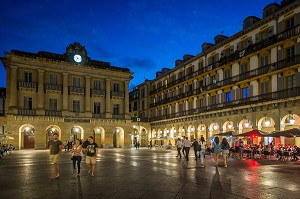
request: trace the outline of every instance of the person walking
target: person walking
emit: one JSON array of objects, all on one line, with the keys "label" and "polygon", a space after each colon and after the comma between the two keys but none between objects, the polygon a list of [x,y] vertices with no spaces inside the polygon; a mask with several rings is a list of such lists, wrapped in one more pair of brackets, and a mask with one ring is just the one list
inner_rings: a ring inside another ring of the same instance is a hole
[{"label": "person walking", "polygon": [[200,141],[199,140],[198,144],[200,147],[199,156],[200,154],[201,165],[202,163],[201,167],[204,167],[204,162],[205,152],[206,146],[206,142],[203,136],[201,136]]},{"label": "person walking", "polygon": [[223,137],[221,146],[222,152],[222,153],[224,161],[225,166],[224,167],[226,168],[228,164],[228,160],[229,150],[230,146],[229,148],[229,144],[226,138],[224,138]]},{"label": "person walking", "polygon": [[183,144],[184,145],[185,153],[186,160],[189,161],[189,153],[191,145],[191,143],[188,139],[188,137],[186,137]]},{"label": "person walking", "polygon": [[[81,142],[78,138],[77,140],[76,138],[75,143],[72,148],[73,158],[72,156],[73,164],[73,172],[74,176],[79,177],[80,175],[80,166],[83,154],[82,149],[83,149],[82,146]],[[76,162],[77,164],[77,173],[76,170]]]},{"label": "person walking", "polygon": [[[88,170],[88,174],[92,176],[94,176],[95,165],[96,163],[96,158],[98,147],[98,146],[94,141],[93,137],[89,135],[88,140],[89,141],[87,147],[86,163]],[[92,166],[92,167],[90,166],[91,164]]]},{"label": "person walking", "polygon": [[[183,145],[182,149],[182,153],[185,157],[185,149],[184,145]],[[182,143],[184,143],[185,140],[185,136],[183,136],[182,141]]]},{"label": "person walking", "polygon": [[63,147],[63,143],[59,140],[58,139],[58,134],[56,133],[53,134],[53,139],[50,143],[49,147],[50,155],[50,159],[53,166],[53,177],[51,178],[55,179],[59,178],[60,175],[59,174],[58,160],[61,153]]},{"label": "person walking", "polygon": [[221,151],[221,144],[219,140],[219,137],[215,137],[213,144],[213,154],[215,163],[215,167],[218,167],[219,160],[219,156]]},{"label": "person walking", "polygon": [[176,145],[178,153],[177,157],[178,157],[178,155],[180,160],[182,156],[181,155],[181,149],[183,145],[181,140],[179,137],[176,143]]},{"label": "person walking", "polygon": [[198,146],[198,142],[195,138],[192,145],[194,149],[195,159],[196,160],[197,160],[197,156]]}]

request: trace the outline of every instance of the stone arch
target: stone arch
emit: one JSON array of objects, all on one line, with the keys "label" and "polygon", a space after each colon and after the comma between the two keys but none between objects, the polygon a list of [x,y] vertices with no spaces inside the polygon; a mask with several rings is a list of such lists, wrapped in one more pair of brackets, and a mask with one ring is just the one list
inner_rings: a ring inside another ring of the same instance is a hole
[{"label": "stone arch", "polygon": [[19,148],[22,149],[34,149],[35,147],[35,129],[33,125],[29,124],[25,124],[21,126],[20,125],[19,132]]},{"label": "stone arch", "polygon": [[70,140],[73,141],[76,139],[82,139],[80,140],[84,139],[84,130],[81,126],[77,125],[74,125],[70,130]]},{"label": "stone arch", "polygon": [[95,142],[97,143],[100,148],[106,147],[105,146],[105,132],[106,134],[105,129],[101,126],[96,126],[93,130],[93,134]]},{"label": "stone arch", "polygon": [[51,125],[47,126],[45,130],[46,130],[45,137],[45,142],[47,143],[45,143],[48,149],[51,139],[52,141],[52,137],[54,133],[58,133],[59,135],[59,139],[61,139],[61,130],[59,126],[55,125]]},{"label": "stone arch", "polygon": [[113,133],[113,148],[124,148],[124,129],[121,127],[115,127]]},{"label": "stone arch", "polygon": [[209,127],[209,137],[211,137],[216,134],[220,133],[220,127],[218,123],[214,122],[210,124]]},{"label": "stone arch", "polygon": [[[299,128],[300,123],[300,119],[299,115],[295,114],[288,114],[284,116],[283,116],[280,122],[280,131],[287,130],[294,128]],[[294,119],[294,123],[291,122],[292,119]]]},{"label": "stone arch", "polygon": [[187,133],[188,139],[192,141],[192,140],[196,139],[196,132],[195,134],[196,130],[196,129],[194,125],[189,125],[188,128]]},{"label": "stone arch", "polygon": [[238,132],[239,134],[251,131],[252,129],[253,131],[253,122],[251,120],[247,119],[244,119],[240,121],[238,125]]},{"label": "stone arch", "polygon": [[223,132],[234,131],[235,131],[234,124],[232,121],[228,120],[226,121],[225,121],[222,127],[223,131]]},{"label": "stone arch", "polygon": [[198,125],[198,129],[197,127],[199,134],[198,139],[199,137],[199,140],[202,135],[206,140],[207,135],[206,134],[207,128],[205,124],[201,123],[202,124]]},{"label": "stone arch", "polygon": [[[275,122],[273,118],[269,117],[263,117],[259,119],[258,122],[258,129],[264,132],[271,132],[275,131]],[[267,122],[268,120],[269,124]]]}]

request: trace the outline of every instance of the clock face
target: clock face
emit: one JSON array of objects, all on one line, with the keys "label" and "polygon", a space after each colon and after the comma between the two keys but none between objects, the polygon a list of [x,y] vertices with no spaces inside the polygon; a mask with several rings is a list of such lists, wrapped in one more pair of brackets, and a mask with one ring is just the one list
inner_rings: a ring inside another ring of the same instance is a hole
[{"label": "clock face", "polygon": [[74,57],[73,57],[75,62],[77,63],[81,63],[82,62],[82,58],[81,55],[77,54],[75,54]]}]

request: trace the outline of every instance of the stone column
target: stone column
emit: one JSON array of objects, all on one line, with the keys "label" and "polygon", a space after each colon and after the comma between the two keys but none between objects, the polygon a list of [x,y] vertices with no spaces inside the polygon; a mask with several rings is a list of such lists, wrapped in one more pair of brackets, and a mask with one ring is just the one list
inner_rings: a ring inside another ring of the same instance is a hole
[{"label": "stone column", "polygon": [[124,81],[124,95],[125,93],[124,100],[124,109],[125,119],[130,119],[131,117],[129,113],[129,91],[128,89],[129,81]]},{"label": "stone column", "polygon": [[44,105],[44,70],[38,69],[38,102],[37,107],[38,107],[37,111],[37,115],[43,115],[45,114]]},{"label": "stone column", "polygon": [[87,113],[85,114],[89,114],[91,111],[91,105],[90,86],[91,78],[90,76],[86,76],[85,79],[85,84],[86,82],[85,89],[85,112],[89,112]]},{"label": "stone column", "polygon": [[106,109],[106,118],[110,118],[112,117],[111,108],[111,91],[110,93],[111,88],[110,90],[111,79],[107,78],[106,81],[106,105],[105,103]]},{"label": "stone column", "polygon": [[63,96],[62,94],[63,100],[63,115],[67,115],[65,114],[69,112],[68,102],[69,100],[68,87],[68,75],[70,74],[66,73],[63,73]]},{"label": "stone column", "polygon": [[9,113],[13,114],[17,114],[18,113],[17,100],[17,82],[18,84],[17,71],[18,67],[16,66],[10,66],[11,70],[10,79],[10,98],[9,109]]}]

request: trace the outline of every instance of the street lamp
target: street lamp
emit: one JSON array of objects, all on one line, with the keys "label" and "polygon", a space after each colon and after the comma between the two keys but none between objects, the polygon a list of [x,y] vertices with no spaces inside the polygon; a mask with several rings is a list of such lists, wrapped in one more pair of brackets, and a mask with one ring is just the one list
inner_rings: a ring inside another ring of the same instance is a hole
[{"label": "street lamp", "polygon": [[227,129],[231,129],[232,127],[232,126],[231,122],[230,122],[227,127],[229,128]]},{"label": "street lamp", "polygon": [[247,120],[244,125],[247,129],[248,128],[250,124],[249,120]]},{"label": "street lamp", "polygon": [[292,117],[291,115],[289,120],[291,125],[294,125],[295,124],[295,120],[293,116],[292,114]]},{"label": "street lamp", "polygon": [[216,130],[218,129],[218,125],[216,124],[214,124],[213,129]]},{"label": "street lamp", "polygon": [[202,131],[206,130],[205,129],[204,125],[202,125],[201,128]]},{"label": "street lamp", "polygon": [[271,123],[271,121],[267,118],[266,117],[264,123],[266,127],[269,127]]}]

